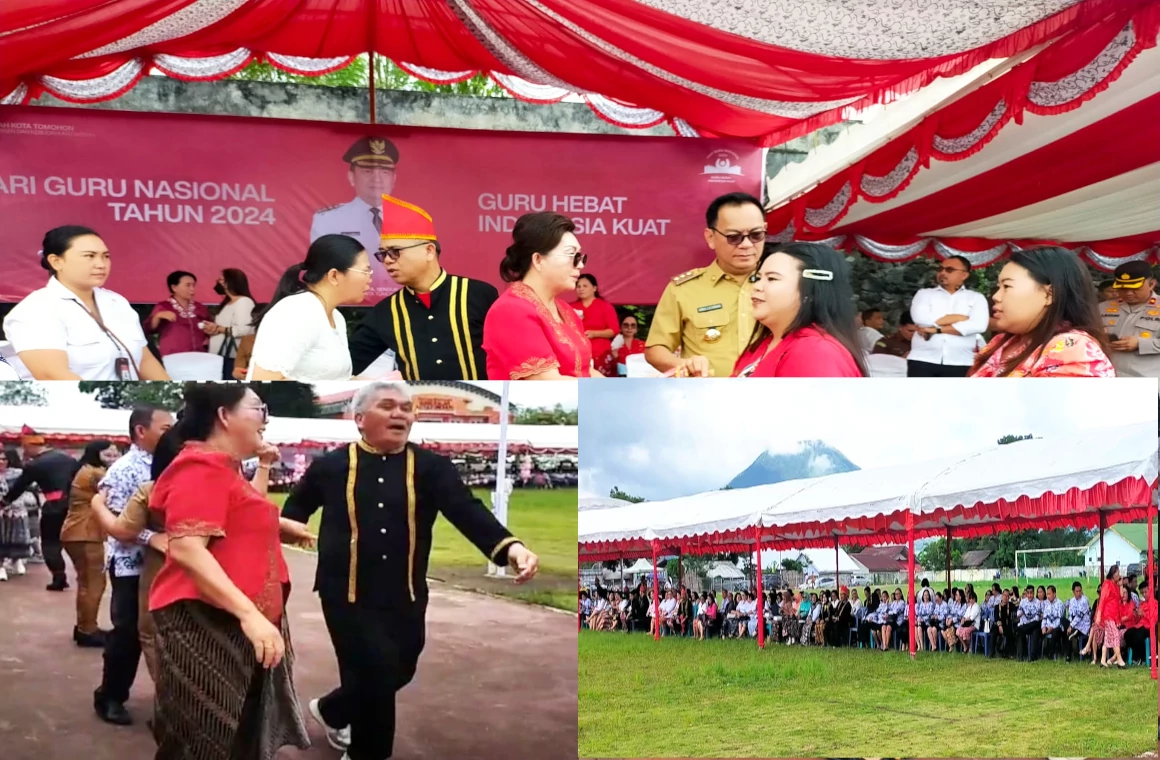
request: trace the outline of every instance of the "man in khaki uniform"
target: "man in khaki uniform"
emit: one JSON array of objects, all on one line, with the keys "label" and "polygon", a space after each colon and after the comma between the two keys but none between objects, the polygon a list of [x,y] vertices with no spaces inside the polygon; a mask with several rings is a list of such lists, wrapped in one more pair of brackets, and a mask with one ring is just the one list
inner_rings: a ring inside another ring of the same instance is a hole
[{"label": "man in khaki uniform", "polygon": [[758,199],[745,193],[732,193],[714,200],[706,214],[705,242],[717,257],[710,265],[675,276],[666,287],[658,303],[646,343],[646,360],[659,371],[695,372],[695,356],[707,359],[713,377],[730,377],[737,360],[748,344],[754,328],[750,290],[750,277],[756,268],[765,237],[764,209]]},{"label": "man in khaki uniform", "polygon": [[1157,282],[1148,263],[1141,261],[1131,261],[1117,267],[1114,273],[1114,288],[1120,300],[1100,303],[1100,312],[1113,350],[1110,358],[1119,376],[1160,378],[1160,305],[1154,291]]}]

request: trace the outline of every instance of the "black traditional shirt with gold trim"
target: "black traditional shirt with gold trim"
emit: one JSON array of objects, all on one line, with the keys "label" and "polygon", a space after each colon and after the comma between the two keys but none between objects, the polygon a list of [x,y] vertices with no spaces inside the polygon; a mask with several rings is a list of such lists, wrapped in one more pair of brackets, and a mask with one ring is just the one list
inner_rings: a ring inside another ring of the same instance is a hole
[{"label": "black traditional shirt with gold trim", "polygon": [[318,561],[315,589],[324,600],[345,601],[373,607],[409,610],[416,604],[425,606],[428,594],[426,581],[433,527],[440,512],[492,562],[506,565],[508,547],[517,541],[463,483],[450,459],[410,444],[399,454],[381,454],[360,441],[315,458],[287,500],[281,515],[305,524],[317,509],[323,508],[318,535]]},{"label": "black traditional shirt with gold trim", "polygon": [[433,284],[429,294],[429,305],[414,290],[403,288],[371,309],[352,335],[349,343],[354,374],[359,374],[388,349],[394,351],[398,369],[405,380],[471,380],[486,379],[486,357],[482,348],[484,317],[498,297],[497,289],[488,283],[442,272]]}]

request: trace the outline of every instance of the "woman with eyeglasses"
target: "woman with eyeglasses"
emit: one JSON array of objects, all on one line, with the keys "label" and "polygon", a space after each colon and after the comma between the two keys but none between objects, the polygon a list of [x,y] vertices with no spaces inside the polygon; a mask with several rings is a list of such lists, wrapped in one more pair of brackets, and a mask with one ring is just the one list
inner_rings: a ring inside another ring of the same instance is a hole
[{"label": "woman with eyeglasses", "polygon": [[621,322],[620,336],[611,343],[617,375],[622,377],[627,376],[627,360],[629,356],[646,353],[646,342],[637,338],[639,327],[636,317],[629,313]]},{"label": "woman with eyeglasses", "polygon": [[312,539],[299,525],[281,519],[278,508],[242,476],[241,463],[267,448],[263,438],[268,412],[255,392],[242,384],[190,383],[185,386],[183,414],[167,437],[180,450],[164,470],[156,470],[149,506],[168,534],[167,555],[151,586],[149,604],[156,630],[156,648],[160,677],[155,728],[159,758],[258,760],[274,756],[283,745],[307,749],[309,742],[292,677],[293,656],[285,607],[290,580],[281,542],[311,545]]},{"label": "woman with eyeglasses", "polygon": [[856,334],[853,295],[846,264],[841,255],[829,247],[812,243],[769,244],[765,246],[752,279],[753,316],[757,323],[747,348],[735,365],[733,377],[862,377],[868,374]]},{"label": "woman with eyeglasses", "polygon": [[303,381],[350,380],[353,372],[345,321],[337,306],[362,303],[370,287],[372,272],[367,254],[360,242],[345,235],[324,235],[310,245],[304,262],[290,266],[282,276],[269,306],[255,312],[254,326],[257,330],[246,380],[256,381],[288,380]]},{"label": "woman with eyeglasses", "polygon": [[483,347],[487,357],[487,376],[494,380],[567,380],[594,375],[591,346],[580,318],[571,306],[560,298],[566,293],[574,291],[586,258],[575,235],[575,225],[569,218],[550,212],[536,212],[519,217],[513,231],[513,239],[500,266],[501,277],[512,286],[498,298],[485,318]]},{"label": "woman with eyeglasses", "polygon": [[1047,246],[1015,252],[1000,272],[997,292],[993,296],[993,312],[998,333],[978,355],[969,374],[973,377],[1115,377],[1116,373],[1108,357],[1110,346],[1099,313],[1095,288],[1088,272],[1074,253],[1064,248]]}]

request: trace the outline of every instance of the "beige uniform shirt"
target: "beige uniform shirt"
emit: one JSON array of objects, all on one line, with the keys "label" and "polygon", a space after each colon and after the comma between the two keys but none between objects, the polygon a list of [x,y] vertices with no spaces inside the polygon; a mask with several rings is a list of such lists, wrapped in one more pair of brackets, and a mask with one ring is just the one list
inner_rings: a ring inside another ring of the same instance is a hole
[{"label": "beige uniform shirt", "polygon": [[1111,301],[1100,304],[1101,316],[1110,341],[1131,337],[1138,338],[1138,348],[1134,352],[1111,351],[1109,356],[1119,377],[1143,377],[1160,378],[1160,307],[1157,297],[1153,296],[1147,303],[1134,306],[1118,301]]},{"label": "beige uniform shirt", "polygon": [[751,298],[751,284],[748,277],[737,277],[724,273],[715,260],[709,266],[687,272],[674,278],[666,287],[655,311],[645,346],[663,346],[671,351],[680,351],[682,357],[703,356],[709,360],[715,377],[730,377],[737,360],[748,344],[754,328]]}]

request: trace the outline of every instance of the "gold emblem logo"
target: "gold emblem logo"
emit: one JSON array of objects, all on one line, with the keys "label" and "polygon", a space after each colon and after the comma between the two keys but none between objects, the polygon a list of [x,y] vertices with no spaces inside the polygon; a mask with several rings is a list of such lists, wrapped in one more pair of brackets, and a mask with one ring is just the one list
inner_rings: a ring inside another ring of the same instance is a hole
[{"label": "gold emblem logo", "polygon": [[369,144],[371,153],[375,155],[384,155],[386,152],[386,144],[385,140],[379,139],[370,139]]},{"label": "gold emblem logo", "polygon": [[722,338],[722,333],[716,328],[710,328],[705,332],[704,340],[708,343],[714,343]]}]

